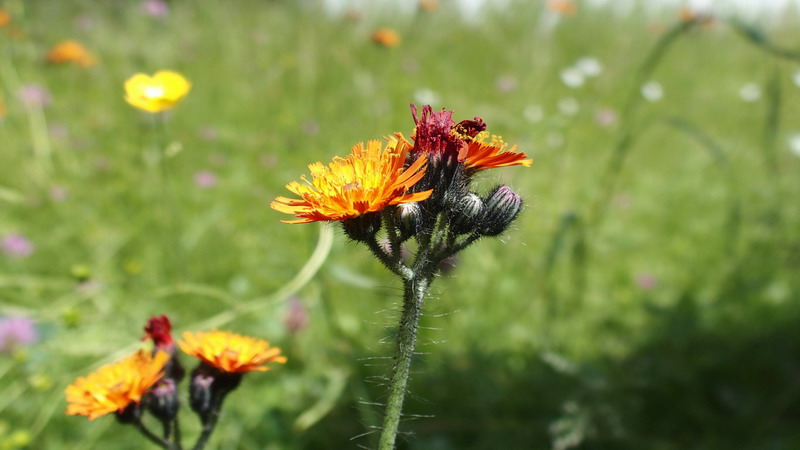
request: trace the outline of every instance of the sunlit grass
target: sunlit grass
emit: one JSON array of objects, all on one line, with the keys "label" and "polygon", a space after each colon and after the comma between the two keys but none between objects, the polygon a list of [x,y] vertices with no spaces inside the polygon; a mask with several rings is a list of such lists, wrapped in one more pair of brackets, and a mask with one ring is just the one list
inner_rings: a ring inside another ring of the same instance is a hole
[{"label": "sunlit grass", "polygon": [[[582,10],[545,32],[545,13],[536,6],[487,15],[481,24],[463,24],[444,3],[438,11],[398,17],[390,11],[365,12],[357,19],[325,16],[290,2],[207,2],[171,2],[167,18],[146,17],[137,2],[4,2],[27,38],[0,37],[0,84],[8,112],[0,124],[0,235],[23,234],[36,248],[29,257],[0,253],[0,315],[27,315],[39,320],[42,342],[27,349],[24,361],[0,354],[0,424],[32,434],[32,448],[141,448],[134,432],[105,419],[90,423],[64,415],[63,389],[73,378],[128,352],[137,342],[148,317],[166,312],[180,332],[227,311],[235,331],[261,337],[282,347],[290,362],[267,379],[249,379],[231,398],[214,442],[224,448],[340,448],[372,444],[370,436],[348,441],[379,422],[380,408],[358,403],[381,402],[385,388],[373,378],[387,373],[390,348],[387,325],[395,321],[401,288],[338,231],[329,257],[298,294],[310,313],[309,327],[294,335],[284,328],[285,299],[270,296],[296,276],[317,247],[318,228],[282,226],[268,202],[306,170],[305,163],[344,154],[355,142],[413,128],[408,104],[433,92],[435,108],[456,109],[456,120],[482,116],[491,130],[535,158],[531,170],[500,169],[483,180],[484,191],[501,182],[512,185],[527,201],[519,221],[505,237],[465,251],[455,271],[437,282],[427,306],[422,352],[411,386],[410,413],[436,416],[400,425],[417,433],[414,448],[545,448],[567,431],[602,448],[651,448],[679,442],[697,448],[721,448],[765,438],[788,447],[796,445],[797,393],[786,385],[798,366],[798,333],[791,328],[798,292],[799,160],[786,143],[796,128],[800,88],[791,81],[798,63],[766,54],[720,22],[710,28],[695,28],[677,38],[649,77],[664,89],[660,101],[643,101],[628,122],[621,114],[631,91],[640,99],[637,71],[662,34],[678,16],[615,18],[601,11]],[[124,103],[123,83],[131,74],[175,69],[192,81],[192,92],[167,115],[163,141],[175,151],[167,161],[180,212],[182,268],[165,251],[163,230],[172,222],[163,201],[159,167],[148,155],[150,118]],[[636,134],[599,221],[591,216],[613,148],[627,128]],[[46,51],[65,38],[80,41],[97,60],[93,67],[46,65]],[[602,62],[603,72],[575,89],[563,84],[560,73],[588,55]],[[19,90],[32,83],[44,87],[53,99],[48,106],[25,105]],[[377,27],[396,29],[403,41],[395,48],[378,47],[369,38]],[[796,42],[796,24],[788,20],[766,33],[781,45]],[[761,99],[745,103],[738,94],[747,82],[762,87]],[[204,170],[217,176],[214,186],[198,187],[194,176]],[[599,125],[596,115],[605,109],[617,113],[614,123]],[[721,415],[746,425],[728,433]],[[776,166],[764,155],[774,145]]]}]

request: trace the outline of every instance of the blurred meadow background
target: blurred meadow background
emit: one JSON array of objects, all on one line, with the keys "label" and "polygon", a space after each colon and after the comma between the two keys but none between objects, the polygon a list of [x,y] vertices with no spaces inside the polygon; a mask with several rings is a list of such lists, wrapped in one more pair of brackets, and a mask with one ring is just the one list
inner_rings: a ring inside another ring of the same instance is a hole
[{"label": "blurred meadow background", "polygon": [[[285,225],[267,204],[312,163],[345,154],[355,142],[413,130],[409,103],[456,110],[455,121],[482,115],[490,130],[534,157],[533,168],[499,169],[481,177],[484,193],[497,183],[509,184],[526,199],[525,211],[504,238],[474,244],[435,284],[426,305],[419,356],[414,363],[401,449],[800,449],[800,95],[800,19],[796,6],[743,16],[734,8],[703,11],[675,3],[626,2],[627,7],[569,0],[504,2],[504,7],[464,9],[455,2],[324,3],[311,0],[36,1],[2,0],[0,18],[0,449],[140,449],[145,445],[135,430],[106,416],[93,422],[63,414],[65,385],[138,347],[147,318],[168,313],[177,331],[218,328],[263,338],[280,347],[290,362],[265,374],[250,375],[226,403],[211,449],[330,449],[374,447],[389,366],[401,287],[365,249],[315,225]],[[173,69],[192,81],[192,91],[159,125],[123,100],[123,83],[131,74]],[[87,58],[57,63],[50,52],[59,42],[79,41]],[[184,435],[195,436],[199,427],[188,413],[183,419]]]}]

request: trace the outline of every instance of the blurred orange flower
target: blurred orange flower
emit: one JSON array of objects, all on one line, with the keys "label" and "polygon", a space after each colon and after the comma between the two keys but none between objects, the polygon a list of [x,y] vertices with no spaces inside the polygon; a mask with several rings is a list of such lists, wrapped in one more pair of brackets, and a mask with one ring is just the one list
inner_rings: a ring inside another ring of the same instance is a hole
[{"label": "blurred orange flower", "polygon": [[577,12],[577,4],[572,0],[549,0],[547,3],[547,8],[552,11],[560,14],[566,16],[574,16]]},{"label": "blurred orange flower", "polygon": [[372,41],[379,45],[392,48],[396,47],[400,44],[401,40],[399,34],[392,29],[388,28],[379,28],[373,32],[371,37]]},{"label": "blurred orange flower", "polygon": [[258,339],[222,331],[215,330],[210,332],[183,333],[183,340],[177,342],[182,351],[221,371],[229,373],[243,373],[251,371],[267,371],[271,368],[264,366],[268,363],[272,362],[284,364],[287,360],[285,356],[280,356],[281,350],[275,347],[270,347],[268,342]]},{"label": "blurred orange flower", "polygon": [[0,97],[0,120],[2,120],[5,118],[7,111],[6,105],[2,97]]},{"label": "blurred orange flower", "polygon": [[714,24],[714,16],[706,12],[700,11],[687,7],[684,7],[678,10],[678,16],[681,22],[688,23],[692,22],[698,25],[706,27],[710,26]]},{"label": "blurred orange flower", "polygon": [[59,43],[50,49],[46,57],[47,61],[54,64],[58,64],[75,63],[83,67],[87,67],[92,66],[95,62],[94,56],[79,42],[72,40],[67,40]]},{"label": "blurred orange flower", "polygon": [[3,27],[7,25],[11,22],[11,18],[9,13],[5,10],[1,8],[0,9],[0,27]]},{"label": "blurred orange flower", "polygon": [[151,76],[142,73],[136,74],[126,80],[124,87],[126,95],[125,100],[133,106],[150,113],[157,113],[172,108],[187,95],[191,88],[190,82],[180,74],[172,71],[160,71]]},{"label": "blurred orange flower", "polygon": [[123,410],[132,403],[139,403],[142,397],[164,374],[163,370],[170,357],[166,352],[159,351],[154,355],[149,351],[141,350],[120,361],[102,367],[87,377],[80,377],[72,384],[65,391],[68,404],[66,414],[87,416],[90,421],[106,414]]},{"label": "blurred orange flower", "polygon": [[418,4],[420,10],[428,12],[434,11],[439,8],[439,3],[435,0],[420,0]]}]

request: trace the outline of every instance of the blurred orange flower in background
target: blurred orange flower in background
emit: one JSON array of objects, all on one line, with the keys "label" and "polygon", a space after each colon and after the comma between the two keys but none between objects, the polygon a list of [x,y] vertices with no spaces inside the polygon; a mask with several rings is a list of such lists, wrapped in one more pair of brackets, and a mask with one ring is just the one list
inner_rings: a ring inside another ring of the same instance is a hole
[{"label": "blurred orange flower in background", "polygon": [[372,41],[379,45],[392,48],[396,47],[400,44],[401,40],[399,34],[392,29],[388,28],[379,28],[373,32],[371,37]]},{"label": "blurred orange flower in background", "polygon": [[547,3],[547,8],[552,11],[560,14],[566,16],[574,16],[577,12],[577,5],[574,1],[570,0],[549,0]]},{"label": "blurred orange flower in background", "polygon": [[3,27],[7,25],[11,22],[11,18],[9,13],[3,9],[1,7],[0,10],[0,27]]},{"label": "blurred orange flower in background", "polygon": [[95,57],[80,43],[73,40],[67,40],[59,43],[50,49],[46,57],[47,61],[54,64],[60,64],[75,63],[83,67],[89,67],[95,64]]},{"label": "blurred orange flower in background", "polygon": [[698,25],[706,27],[710,26],[714,24],[714,16],[707,12],[699,11],[688,7],[684,7],[678,10],[678,16],[681,22],[688,23],[692,22]]},{"label": "blurred orange flower in background", "polygon": [[150,113],[156,113],[170,109],[186,96],[191,88],[191,83],[180,74],[172,71],[160,71],[151,76],[141,73],[131,76],[124,84],[126,101],[133,106]]},{"label": "blurred orange flower in background", "polygon": [[439,8],[439,3],[435,0],[420,0],[418,4],[420,10],[429,12],[434,11]]}]

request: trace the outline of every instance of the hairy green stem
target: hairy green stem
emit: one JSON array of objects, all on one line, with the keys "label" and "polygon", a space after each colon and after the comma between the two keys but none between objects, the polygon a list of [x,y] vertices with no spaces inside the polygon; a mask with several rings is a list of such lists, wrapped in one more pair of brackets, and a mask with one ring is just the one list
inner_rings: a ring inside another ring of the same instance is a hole
[{"label": "hairy green stem", "polygon": [[404,281],[404,290],[403,309],[397,339],[397,350],[390,378],[389,393],[378,450],[394,450],[397,434],[410,371],[411,363],[415,348],[419,321],[425,296],[433,276],[426,275]]}]

